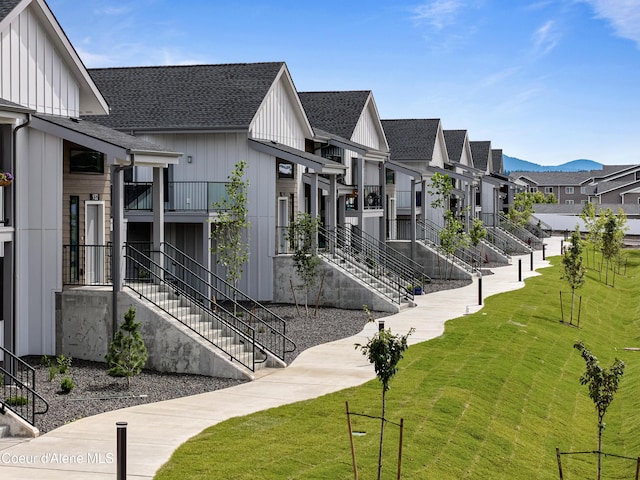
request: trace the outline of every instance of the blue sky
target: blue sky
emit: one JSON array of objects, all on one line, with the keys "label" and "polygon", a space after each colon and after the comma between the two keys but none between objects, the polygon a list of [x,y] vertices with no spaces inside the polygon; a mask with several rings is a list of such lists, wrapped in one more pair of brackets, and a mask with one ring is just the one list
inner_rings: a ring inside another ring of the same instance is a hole
[{"label": "blue sky", "polygon": [[298,90],[372,90],[381,118],[441,118],[445,129],[467,129],[471,140],[491,140],[493,148],[502,148],[505,154],[546,165],[554,165],[583,157],[607,164],[640,163],[640,0],[367,0],[308,2],[297,0],[185,0],[180,2],[165,0],[47,0],[51,8],[88,67],[286,61]]}]

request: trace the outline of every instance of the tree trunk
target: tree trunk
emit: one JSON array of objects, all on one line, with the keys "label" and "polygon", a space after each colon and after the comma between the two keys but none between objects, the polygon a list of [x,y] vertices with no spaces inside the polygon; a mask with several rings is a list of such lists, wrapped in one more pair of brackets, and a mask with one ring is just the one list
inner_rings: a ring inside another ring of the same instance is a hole
[{"label": "tree trunk", "polygon": [[572,325],[573,316],[574,312],[574,308],[575,290],[576,289],[572,288],[572,292],[571,307],[570,321],[570,325]]},{"label": "tree trunk", "polygon": [[382,464],[383,446],[383,442],[385,423],[386,392],[383,386],[382,401],[382,414],[380,438],[379,451],[378,468],[378,472],[377,479],[381,480],[382,476]]},{"label": "tree trunk", "polygon": [[603,428],[602,417],[599,421],[598,430],[598,452],[597,475],[597,480],[601,480],[601,468],[602,446],[602,434]]}]

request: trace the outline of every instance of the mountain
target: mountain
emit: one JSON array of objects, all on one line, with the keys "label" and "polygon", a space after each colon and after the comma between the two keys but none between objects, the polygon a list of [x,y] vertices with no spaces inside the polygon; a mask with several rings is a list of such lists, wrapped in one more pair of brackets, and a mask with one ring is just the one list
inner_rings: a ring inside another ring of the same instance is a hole
[{"label": "mountain", "polygon": [[538,164],[513,157],[503,155],[504,170],[506,174],[513,171],[563,171],[567,172],[576,171],[586,171],[602,169],[602,164],[593,160],[583,159],[574,160],[557,166],[547,166]]}]

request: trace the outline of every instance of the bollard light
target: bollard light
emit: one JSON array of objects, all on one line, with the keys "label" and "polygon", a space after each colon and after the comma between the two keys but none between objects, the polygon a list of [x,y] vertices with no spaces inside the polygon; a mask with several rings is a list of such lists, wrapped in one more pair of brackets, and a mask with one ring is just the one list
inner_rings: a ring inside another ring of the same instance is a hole
[{"label": "bollard light", "polygon": [[116,422],[117,430],[117,468],[116,466],[117,474],[117,480],[126,480],[127,474],[127,454],[126,450],[127,436],[127,422]]}]

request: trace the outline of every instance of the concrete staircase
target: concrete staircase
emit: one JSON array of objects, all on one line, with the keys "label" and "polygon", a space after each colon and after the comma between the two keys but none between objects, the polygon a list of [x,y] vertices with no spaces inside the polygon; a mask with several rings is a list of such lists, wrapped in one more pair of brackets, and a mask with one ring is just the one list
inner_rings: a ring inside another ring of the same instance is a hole
[{"label": "concrete staircase", "polygon": [[135,291],[143,291],[144,300],[163,311],[210,343],[212,348],[227,356],[234,364],[256,370],[266,366],[277,367],[285,366],[284,362],[269,355],[262,350],[258,346],[254,347],[251,340],[253,335],[258,345],[260,338],[264,333],[244,322],[233,314],[215,305],[213,310],[196,302],[167,285],[159,285],[147,284],[142,288],[138,285],[128,284]]},{"label": "concrete staircase", "polygon": [[403,289],[394,288],[394,282],[378,270],[372,271],[365,263],[359,262],[354,258],[346,259],[345,255],[319,251],[319,255],[329,264],[343,272],[371,294],[388,303],[391,309],[398,311],[415,306],[415,303],[408,297]]},{"label": "concrete staircase", "polygon": [[5,438],[10,436],[10,428],[8,425],[0,424],[0,438]]}]

